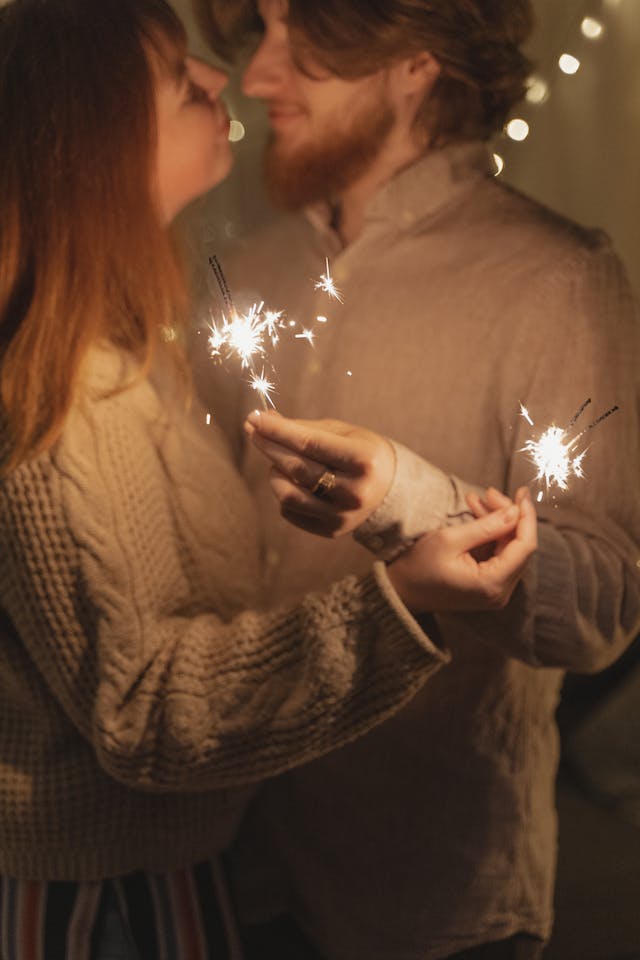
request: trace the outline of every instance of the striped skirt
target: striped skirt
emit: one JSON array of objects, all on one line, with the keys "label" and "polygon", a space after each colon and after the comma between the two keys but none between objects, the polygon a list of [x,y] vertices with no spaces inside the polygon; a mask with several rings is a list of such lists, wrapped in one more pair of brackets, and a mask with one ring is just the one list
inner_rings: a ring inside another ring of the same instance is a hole
[{"label": "striped skirt", "polygon": [[109,880],[82,883],[29,881],[0,876],[0,960],[241,960],[242,954],[221,865],[216,859],[167,874],[151,874],[140,872]]}]

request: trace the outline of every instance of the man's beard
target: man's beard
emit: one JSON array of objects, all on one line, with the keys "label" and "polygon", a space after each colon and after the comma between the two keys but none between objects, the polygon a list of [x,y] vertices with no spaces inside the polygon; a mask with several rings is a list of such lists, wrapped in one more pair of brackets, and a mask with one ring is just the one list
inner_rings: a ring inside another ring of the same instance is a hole
[{"label": "man's beard", "polygon": [[364,174],[379,154],[394,124],[395,117],[392,105],[380,99],[374,105],[361,110],[348,127],[325,131],[323,136],[296,149],[290,149],[272,134],[265,151],[264,168],[267,191],[274,205],[283,209],[294,210],[319,201],[336,198]]}]

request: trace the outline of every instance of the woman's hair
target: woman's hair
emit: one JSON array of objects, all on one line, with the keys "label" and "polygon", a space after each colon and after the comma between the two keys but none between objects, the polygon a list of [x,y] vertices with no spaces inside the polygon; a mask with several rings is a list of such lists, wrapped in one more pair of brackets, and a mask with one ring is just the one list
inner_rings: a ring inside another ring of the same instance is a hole
[{"label": "woman's hair", "polygon": [[187,303],[184,274],[171,237],[163,225],[154,193],[155,147],[154,69],[169,69],[169,49],[184,55],[185,39],[181,23],[164,0],[15,0],[0,8],[0,127],[3,145],[0,160],[0,415],[10,438],[10,453],[4,453],[4,471],[51,445],[60,432],[74,396],[83,359],[94,342],[106,340],[132,351],[146,364],[163,328],[175,322]]},{"label": "woman's hair", "polygon": [[[320,0],[288,0],[288,22],[294,56],[304,65],[307,53],[314,64],[344,79],[355,79],[384,68],[401,59],[426,49],[440,65],[441,73],[415,121],[428,132],[431,142],[459,139],[487,138],[503,124],[511,108],[524,94],[531,65],[521,49],[533,26],[532,0]],[[255,0],[196,0],[201,23],[218,52],[233,54],[258,24]]]}]

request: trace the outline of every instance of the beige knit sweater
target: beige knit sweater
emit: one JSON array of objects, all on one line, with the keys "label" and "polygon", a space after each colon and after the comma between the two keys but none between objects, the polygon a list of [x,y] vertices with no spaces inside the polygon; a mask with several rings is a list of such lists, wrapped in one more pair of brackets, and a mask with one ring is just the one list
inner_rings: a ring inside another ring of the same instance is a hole
[{"label": "beige knit sweater", "polygon": [[18,467],[0,487],[0,873],[34,878],[84,880],[140,869],[167,870],[207,857],[227,845],[249,795],[245,787],[351,740],[406,702],[446,657],[423,633],[398,599],[381,567],[280,612],[253,613],[261,585],[254,508],[218,434],[188,418],[144,379],[120,393],[107,392],[135,375],[130,360],[110,349],[96,350],[86,369],[84,400],[75,406],[54,450]]}]

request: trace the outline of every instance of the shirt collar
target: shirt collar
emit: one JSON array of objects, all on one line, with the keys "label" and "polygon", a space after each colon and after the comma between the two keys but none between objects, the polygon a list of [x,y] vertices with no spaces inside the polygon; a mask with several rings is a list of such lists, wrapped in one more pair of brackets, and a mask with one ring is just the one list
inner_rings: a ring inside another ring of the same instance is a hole
[{"label": "shirt collar", "polygon": [[[442,148],[430,150],[421,159],[399,172],[382,186],[370,201],[365,211],[365,224],[375,221],[389,221],[405,228],[444,207],[460,192],[468,187],[471,183],[488,177],[492,173],[488,149],[483,142],[475,141],[448,145]],[[330,239],[332,245],[342,246],[331,224],[331,206],[327,203],[320,203],[307,208],[305,212],[314,227]]]}]

